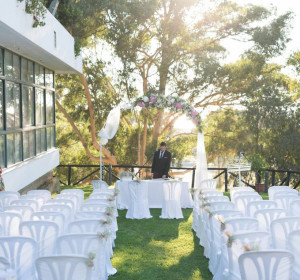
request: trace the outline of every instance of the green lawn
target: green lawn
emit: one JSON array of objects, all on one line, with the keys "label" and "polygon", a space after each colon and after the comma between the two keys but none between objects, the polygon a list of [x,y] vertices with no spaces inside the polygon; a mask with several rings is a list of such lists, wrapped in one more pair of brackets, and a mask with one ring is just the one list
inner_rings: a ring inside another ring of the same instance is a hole
[{"label": "green lawn", "polygon": [[212,276],[208,269],[208,261],[203,255],[203,249],[199,244],[199,240],[195,235],[191,228],[192,222],[192,209],[183,209],[184,219],[176,220],[169,220],[159,219],[161,209],[151,209],[152,219],[134,220],[125,219],[126,210],[119,211],[118,223],[119,229],[117,233],[116,246],[112,260],[112,264],[118,271],[116,275],[109,277],[109,280],[158,280],[162,279],[183,280],[193,280],[212,279]]}]

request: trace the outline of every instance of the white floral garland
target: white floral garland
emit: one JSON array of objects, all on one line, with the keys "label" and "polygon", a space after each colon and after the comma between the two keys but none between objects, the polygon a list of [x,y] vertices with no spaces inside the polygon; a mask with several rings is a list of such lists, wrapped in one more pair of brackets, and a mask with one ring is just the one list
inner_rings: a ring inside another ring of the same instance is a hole
[{"label": "white floral garland", "polygon": [[134,101],[132,106],[135,107],[137,106],[143,108],[155,108],[160,109],[167,108],[174,112],[181,112],[183,113],[190,118],[197,127],[200,132],[202,131],[201,119],[200,115],[195,109],[192,105],[191,105],[185,100],[179,97],[170,96],[166,96],[156,93],[150,93],[152,92],[148,93],[148,94],[138,98]]}]

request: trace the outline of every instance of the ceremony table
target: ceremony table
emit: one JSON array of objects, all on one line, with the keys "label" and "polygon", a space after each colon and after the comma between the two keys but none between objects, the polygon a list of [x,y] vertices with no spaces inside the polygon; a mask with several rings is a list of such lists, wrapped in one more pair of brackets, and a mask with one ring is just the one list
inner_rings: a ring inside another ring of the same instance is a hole
[{"label": "ceremony table", "polygon": [[[163,189],[163,183],[169,181],[161,179],[157,179],[153,180],[143,180],[140,182],[147,183],[148,187],[148,196],[149,208],[162,208],[163,200],[164,196]],[[123,181],[119,180],[116,184],[116,188],[120,190],[120,194],[117,198],[117,209],[128,209],[128,206],[130,203],[129,185],[130,181]],[[189,190],[189,182],[177,181],[181,187],[181,197],[180,199],[182,208],[193,208],[193,202],[192,197]]]}]

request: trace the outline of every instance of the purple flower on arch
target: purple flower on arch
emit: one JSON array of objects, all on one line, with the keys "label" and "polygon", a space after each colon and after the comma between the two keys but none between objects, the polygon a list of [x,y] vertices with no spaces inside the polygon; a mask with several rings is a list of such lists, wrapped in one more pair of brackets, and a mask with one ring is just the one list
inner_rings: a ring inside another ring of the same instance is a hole
[{"label": "purple flower on arch", "polygon": [[183,103],[179,102],[175,104],[175,108],[178,109],[182,109],[182,104]]},{"label": "purple flower on arch", "polygon": [[137,105],[140,107],[144,108],[145,107],[145,103],[143,102],[137,102]]},{"label": "purple flower on arch", "polygon": [[154,96],[150,96],[149,101],[150,104],[152,104],[156,102],[157,98]]},{"label": "purple flower on arch", "polygon": [[195,110],[194,109],[191,113],[191,115],[193,118],[197,116],[198,114],[199,113]]}]

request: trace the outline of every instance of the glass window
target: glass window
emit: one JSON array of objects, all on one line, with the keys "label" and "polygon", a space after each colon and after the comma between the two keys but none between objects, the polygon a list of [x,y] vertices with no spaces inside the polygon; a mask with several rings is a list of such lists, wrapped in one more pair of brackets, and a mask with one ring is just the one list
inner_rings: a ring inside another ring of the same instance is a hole
[{"label": "glass window", "polygon": [[35,103],[36,105],[36,125],[41,125],[45,124],[45,116],[44,111],[45,113],[44,98],[44,91],[41,89],[37,89],[36,87],[36,99]]},{"label": "glass window", "polygon": [[42,85],[44,85],[44,67],[40,66],[42,65],[36,64],[35,65],[35,84]]},{"label": "glass window", "polygon": [[5,76],[15,79],[19,80],[20,78],[20,60],[19,56],[15,55],[8,51],[5,51]]},{"label": "glass window", "polygon": [[0,165],[2,168],[5,167],[5,137],[4,135],[0,135]]},{"label": "glass window", "polygon": [[33,89],[32,87],[24,86],[22,88],[22,103],[23,123],[23,127],[30,126],[34,125],[34,96]]},{"label": "glass window", "polygon": [[55,132],[55,128],[53,127],[47,127],[47,149],[50,149],[54,147],[54,142]]},{"label": "glass window", "polygon": [[54,93],[51,91],[46,91],[46,116],[47,124],[50,124],[54,122],[54,101],[53,96],[54,98]]},{"label": "glass window", "polygon": [[0,130],[3,130],[3,83],[1,79],[0,82]]},{"label": "glass window", "polygon": [[21,133],[13,133],[7,135],[7,165],[9,166],[18,162],[22,160],[21,153],[22,155],[21,138]]},{"label": "glass window", "polygon": [[23,133],[23,145],[24,159],[30,158],[34,156],[35,146],[35,132],[34,130],[32,131],[27,131]]},{"label": "glass window", "polygon": [[30,83],[34,83],[33,66],[33,62],[30,61],[24,58],[22,58],[22,80]]},{"label": "glass window", "polygon": [[7,129],[12,128],[20,128],[20,94],[19,85],[14,83],[8,82],[6,82],[6,90],[5,94],[6,108],[6,121]]},{"label": "glass window", "polygon": [[13,57],[12,53],[11,53],[7,51],[5,51],[5,62],[4,60],[5,68],[5,76],[12,77],[13,75]]},{"label": "glass window", "polygon": [[3,75],[3,61],[2,54],[2,50],[0,47],[0,75]]},{"label": "glass window", "polygon": [[36,130],[36,154],[38,154],[45,151],[46,150],[45,147],[45,129],[40,129]]},{"label": "glass window", "polygon": [[54,80],[53,71],[49,70],[50,69],[45,69],[45,75],[46,87],[50,88],[54,88]]}]

